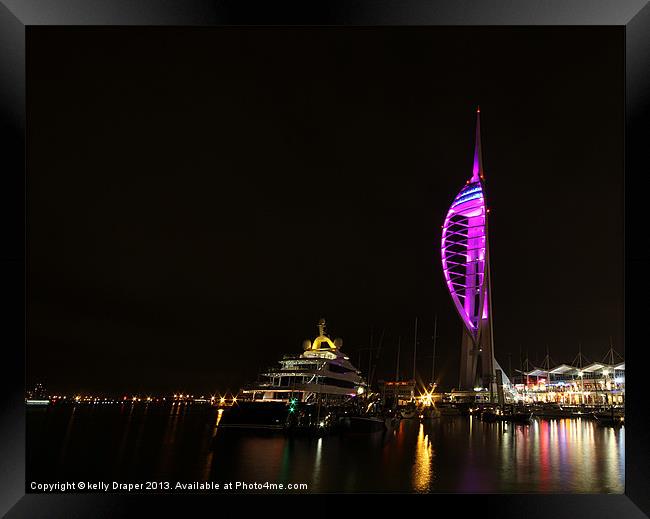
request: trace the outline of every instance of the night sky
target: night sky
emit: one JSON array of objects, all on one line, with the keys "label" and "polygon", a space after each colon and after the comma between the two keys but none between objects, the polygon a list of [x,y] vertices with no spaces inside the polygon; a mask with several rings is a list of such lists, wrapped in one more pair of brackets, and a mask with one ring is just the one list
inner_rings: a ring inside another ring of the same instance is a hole
[{"label": "night sky", "polygon": [[471,174],[476,104],[480,104],[490,223],[496,359],[508,370],[508,353],[518,369],[520,348],[540,365],[548,345],[554,362],[572,362],[580,342],[588,360],[602,360],[611,336],[618,351],[623,353],[623,28],[525,28],[111,29],[29,28],[28,32],[27,310],[27,380],[57,391],[235,391],[284,354],[300,352],[302,340],[315,337],[318,318],[326,317],[331,337],[343,337],[343,349],[366,374],[371,333],[377,362],[375,379],[394,377],[398,335],[402,337],[401,376],[411,376],[414,318],[419,317],[418,379],[431,380],[433,317],[438,314],[436,377],[446,390],[457,384],[461,324],[445,286],[440,263],[440,229],[449,204]]}]

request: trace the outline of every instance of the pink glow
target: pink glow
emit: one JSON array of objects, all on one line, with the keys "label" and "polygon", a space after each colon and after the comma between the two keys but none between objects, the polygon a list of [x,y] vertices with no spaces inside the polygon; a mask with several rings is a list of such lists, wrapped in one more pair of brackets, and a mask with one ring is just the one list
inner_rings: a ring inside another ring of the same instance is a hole
[{"label": "pink glow", "polygon": [[477,110],[476,142],[471,180],[460,191],[455,198],[446,216],[442,229],[441,251],[443,272],[451,297],[462,320],[468,331],[475,340],[477,339],[480,320],[488,318],[488,306],[486,290],[486,240],[487,236],[486,219],[487,211],[482,178],[482,165],[480,141],[480,122]]}]

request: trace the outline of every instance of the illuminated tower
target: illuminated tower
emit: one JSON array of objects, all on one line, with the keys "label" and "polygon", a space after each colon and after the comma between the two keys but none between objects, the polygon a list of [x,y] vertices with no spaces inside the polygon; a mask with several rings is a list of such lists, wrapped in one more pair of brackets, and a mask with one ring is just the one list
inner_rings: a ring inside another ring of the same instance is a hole
[{"label": "illuminated tower", "polygon": [[463,335],[461,345],[461,356],[459,389],[470,390],[476,387],[488,389],[492,396],[496,395],[496,384],[495,371],[498,367],[494,357],[492,325],[491,292],[487,208],[481,148],[480,127],[480,109],[477,109],[476,130],[472,175],[454,199],[446,216],[442,230],[441,252],[443,273],[454,304],[463,323]]}]

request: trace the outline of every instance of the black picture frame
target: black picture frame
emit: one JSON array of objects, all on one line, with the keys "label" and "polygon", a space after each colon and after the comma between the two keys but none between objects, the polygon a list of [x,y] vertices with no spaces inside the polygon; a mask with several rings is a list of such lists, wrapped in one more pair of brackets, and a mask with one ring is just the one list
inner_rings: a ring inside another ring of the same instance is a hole
[{"label": "black picture frame", "polygon": [[[593,519],[615,517],[646,517],[650,512],[650,437],[642,375],[648,359],[646,321],[650,311],[646,222],[648,218],[643,197],[649,187],[647,130],[649,126],[650,70],[650,7],[647,0],[487,0],[479,2],[474,0],[349,0],[325,1],[185,0],[178,2],[159,0],[1,0],[0,5],[0,125],[2,129],[0,205],[2,228],[3,322],[4,341],[1,382],[2,422],[0,429],[0,511],[8,517],[113,517],[136,514],[143,508],[152,516],[157,509],[173,515],[188,515],[190,496],[159,496],[78,494],[25,495],[25,406],[24,402],[25,282],[26,235],[25,231],[26,117],[26,38],[29,27],[46,25],[199,26],[316,25],[320,26],[427,25],[499,26],[510,25],[621,26],[625,32],[626,87],[625,126],[625,342],[627,372],[626,448],[625,495],[432,495],[425,506],[458,508],[464,515],[493,513],[508,517],[589,517]],[[200,501],[213,508],[216,497],[200,496]],[[236,503],[236,496],[229,496],[230,505]]]}]

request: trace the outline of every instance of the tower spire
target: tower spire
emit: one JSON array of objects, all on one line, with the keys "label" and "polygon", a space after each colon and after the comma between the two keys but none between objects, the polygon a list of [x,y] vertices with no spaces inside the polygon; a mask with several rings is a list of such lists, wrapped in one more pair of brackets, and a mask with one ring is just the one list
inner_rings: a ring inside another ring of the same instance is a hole
[{"label": "tower spire", "polygon": [[474,154],[472,175],[471,182],[477,182],[483,178],[483,166],[481,145],[480,126],[480,106],[478,106],[476,113],[476,124],[475,147]]}]

